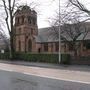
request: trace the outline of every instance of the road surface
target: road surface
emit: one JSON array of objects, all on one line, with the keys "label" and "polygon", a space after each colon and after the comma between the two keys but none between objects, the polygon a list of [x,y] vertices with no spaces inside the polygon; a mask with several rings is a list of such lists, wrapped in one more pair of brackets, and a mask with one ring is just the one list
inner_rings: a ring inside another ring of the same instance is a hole
[{"label": "road surface", "polygon": [[36,67],[31,67],[27,66],[17,65],[8,64],[0,63],[0,90],[90,90],[90,72],[76,71],[67,70],[57,69],[44,68]]}]

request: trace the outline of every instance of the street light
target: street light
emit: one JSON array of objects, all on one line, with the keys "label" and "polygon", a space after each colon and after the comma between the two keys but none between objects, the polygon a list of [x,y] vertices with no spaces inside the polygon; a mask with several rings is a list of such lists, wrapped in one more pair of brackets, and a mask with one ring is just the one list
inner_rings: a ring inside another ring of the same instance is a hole
[{"label": "street light", "polygon": [[61,36],[60,38],[61,35],[60,30],[61,32],[60,23],[60,18],[61,20],[60,15],[60,0],[59,1],[59,27],[58,25],[59,31],[59,63],[61,63]]}]

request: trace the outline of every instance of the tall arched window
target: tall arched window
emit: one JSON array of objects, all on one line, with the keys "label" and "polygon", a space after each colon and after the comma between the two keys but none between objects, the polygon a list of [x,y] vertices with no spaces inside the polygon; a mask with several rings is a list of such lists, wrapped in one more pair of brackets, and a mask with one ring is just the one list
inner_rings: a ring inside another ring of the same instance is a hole
[{"label": "tall arched window", "polygon": [[24,18],[26,17],[22,16],[21,19],[22,19],[21,24],[24,24]]},{"label": "tall arched window", "polygon": [[19,39],[19,53],[21,50],[21,41]]},{"label": "tall arched window", "polygon": [[19,21],[20,23],[19,17],[16,17],[15,22],[16,25],[19,25]]},{"label": "tall arched window", "polygon": [[36,18],[32,18],[33,22],[33,25],[37,24],[36,23]]},{"label": "tall arched window", "polygon": [[31,24],[31,18],[32,17],[28,16],[28,23]]},{"label": "tall arched window", "polygon": [[48,43],[44,43],[44,51],[47,52],[48,50]]},{"label": "tall arched window", "polygon": [[29,38],[28,45],[28,51],[31,52],[32,50],[32,42]]},{"label": "tall arched window", "polygon": [[59,50],[59,43],[57,41],[55,44],[55,49],[57,53]]}]

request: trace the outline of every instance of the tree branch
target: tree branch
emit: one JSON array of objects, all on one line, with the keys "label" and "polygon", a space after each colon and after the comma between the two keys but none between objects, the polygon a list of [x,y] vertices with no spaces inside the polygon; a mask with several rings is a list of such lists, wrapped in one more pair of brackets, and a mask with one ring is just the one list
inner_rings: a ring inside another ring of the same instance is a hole
[{"label": "tree branch", "polygon": [[6,15],[6,20],[5,18],[6,24],[10,35],[10,29],[8,21],[8,17],[9,19],[7,8],[5,0],[2,0],[4,7]]}]

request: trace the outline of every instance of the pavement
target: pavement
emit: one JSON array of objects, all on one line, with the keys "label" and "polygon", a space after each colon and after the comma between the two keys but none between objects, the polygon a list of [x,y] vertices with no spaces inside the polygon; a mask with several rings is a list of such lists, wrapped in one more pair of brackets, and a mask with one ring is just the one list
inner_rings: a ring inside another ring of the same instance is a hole
[{"label": "pavement", "polygon": [[55,64],[46,63],[34,62],[27,62],[18,60],[18,61],[2,60],[0,60],[0,63],[4,63],[8,64],[19,65],[29,66],[38,67],[45,68],[58,69],[66,70],[70,70],[73,71],[71,70],[78,71],[90,72],[90,66],[88,65],[69,65]]},{"label": "pavement", "polygon": [[90,66],[82,65],[65,65],[55,64],[39,63],[19,61],[6,61],[0,60],[0,90],[90,90]]},{"label": "pavement", "polygon": [[27,74],[32,75],[43,77],[51,78],[61,80],[65,80],[84,83],[90,84],[90,66],[72,65],[67,65],[53,64],[41,63],[25,62],[21,61],[23,62],[19,61],[0,61],[0,69],[2,70],[16,72]]}]

